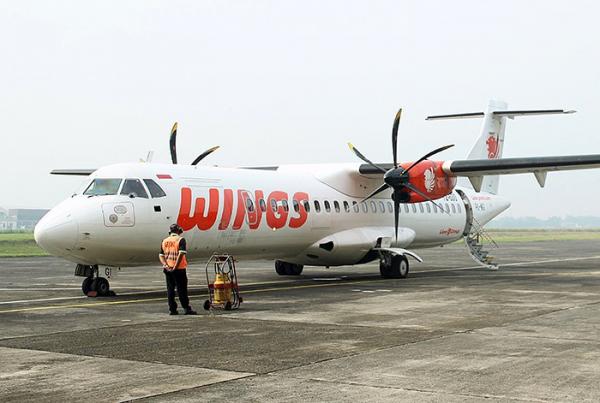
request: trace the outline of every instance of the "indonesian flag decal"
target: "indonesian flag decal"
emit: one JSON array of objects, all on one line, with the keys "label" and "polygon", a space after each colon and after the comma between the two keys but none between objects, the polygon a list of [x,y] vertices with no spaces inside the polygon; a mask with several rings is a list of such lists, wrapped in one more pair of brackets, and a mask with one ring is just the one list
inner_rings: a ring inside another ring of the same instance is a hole
[{"label": "indonesian flag decal", "polygon": [[487,141],[486,140],[488,155],[488,159],[496,159],[498,156],[499,148],[498,137],[496,133],[490,131]]}]

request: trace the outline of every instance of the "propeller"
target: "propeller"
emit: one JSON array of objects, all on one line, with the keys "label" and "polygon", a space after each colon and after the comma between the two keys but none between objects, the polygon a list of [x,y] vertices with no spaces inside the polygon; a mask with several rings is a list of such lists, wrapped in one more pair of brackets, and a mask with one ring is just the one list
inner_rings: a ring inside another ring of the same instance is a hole
[{"label": "propeller", "polygon": [[[171,130],[170,138],[169,143],[171,158],[173,164],[177,164],[176,138],[177,136],[178,124],[179,123],[175,122]],[[195,166],[203,159],[219,148],[219,146],[215,146],[205,151],[196,158],[191,164],[191,165]]]},{"label": "propeller", "polygon": [[171,130],[169,145],[170,145],[170,150],[172,162],[173,164],[177,164],[176,140],[178,125],[176,121]]},{"label": "propeller", "polygon": [[425,199],[431,202],[445,212],[444,208],[418,189],[413,186],[410,182],[409,172],[420,163],[434,155],[439,153],[454,146],[453,144],[440,147],[424,155],[405,169],[398,163],[397,156],[398,130],[402,112],[401,107],[396,114],[394,119],[392,131],[392,141],[393,167],[387,170],[375,164],[361,153],[353,144],[349,143],[348,144],[353,153],[365,162],[383,173],[383,184],[368,195],[360,202],[364,202],[389,188],[393,188],[392,197],[394,204],[395,236],[397,242],[398,234],[400,204],[409,202],[409,192],[411,191],[418,194]]}]

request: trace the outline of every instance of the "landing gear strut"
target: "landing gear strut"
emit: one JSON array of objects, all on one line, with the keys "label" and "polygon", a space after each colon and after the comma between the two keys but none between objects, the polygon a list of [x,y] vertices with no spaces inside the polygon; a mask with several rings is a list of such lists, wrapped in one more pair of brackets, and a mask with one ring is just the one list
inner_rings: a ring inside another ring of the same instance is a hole
[{"label": "landing gear strut", "polygon": [[75,275],[85,277],[82,283],[82,291],[84,295],[92,297],[97,296],[115,296],[114,292],[110,290],[110,285],[107,279],[99,276],[99,270],[97,265],[77,265],[75,271]]},{"label": "landing gear strut", "polygon": [[380,273],[383,278],[407,278],[409,271],[409,265],[408,260],[405,256],[397,255],[393,255],[386,253],[381,256],[380,262]]},{"label": "landing gear strut", "polygon": [[275,267],[277,274],[282,275],[296,275],[296,276],[301,274],[303,270],[303,265],[294,264],[285,262],[284,261],[276,260],[275,263]]}]

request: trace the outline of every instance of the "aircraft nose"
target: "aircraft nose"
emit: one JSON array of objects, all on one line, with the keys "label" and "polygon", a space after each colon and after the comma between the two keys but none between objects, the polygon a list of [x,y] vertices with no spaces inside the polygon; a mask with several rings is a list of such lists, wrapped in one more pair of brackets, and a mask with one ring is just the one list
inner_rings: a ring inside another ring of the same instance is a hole
[{"label": "aircraft nose", "polygon": [[50,212],[36,225],[34,232],[34,236],[36,243],[50,254],[59,256],[69,252],[75,247],[78,239],[78,224],[76,220],[71,217],[62,217]]}]

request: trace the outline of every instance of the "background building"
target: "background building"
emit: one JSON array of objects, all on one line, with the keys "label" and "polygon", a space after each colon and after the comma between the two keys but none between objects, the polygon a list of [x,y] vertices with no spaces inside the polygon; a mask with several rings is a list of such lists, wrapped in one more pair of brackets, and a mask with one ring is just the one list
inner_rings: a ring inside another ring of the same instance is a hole
[{"label": "background building", "polygon": [[43,209],[11,209],[7,210],[0,207],[0,231],[33,230],[35,226],[40,220],[49,210]]}]

